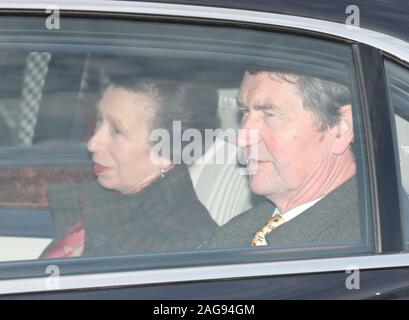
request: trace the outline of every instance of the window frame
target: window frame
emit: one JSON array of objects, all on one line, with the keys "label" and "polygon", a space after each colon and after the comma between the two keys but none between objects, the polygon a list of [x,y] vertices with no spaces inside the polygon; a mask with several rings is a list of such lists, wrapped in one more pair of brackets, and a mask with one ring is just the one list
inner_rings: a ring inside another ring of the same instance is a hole
[{"label": "window frame", "polygon": [[[409,62],[402,61],[391,55],[385,52],[382,57],[382,62],[384,67],[385,73],[385,81],[388,107],[389,107],[391,115],[392,115],[391,120],[393,139],[393,145],[396,165],[397,179],[398,187],[403,186],[402,179],[401,167],[400,162],[400,155],[398,139],[398,133],[395,116],[398,115],[394,108],[393,101],[390,88],[390,81],[388,77],[386,63],[394,64],[398,67],[403,67],[409,75]],[[408,212],[404,212],[403,208],[407,207],[408,199],[403,199],[401,198],[407,195],[399,193],[399,202],[401,205],[400,209],[401,213],[401,221],[402,227],[400,228],[402,235],[404,246],[402,250],[408,253],[409,243],[409,230],[405,236],[403,228],[407,226],[408,222],[404,220],[408,218]],[[409,121],[409,119],[401,118],[406,121]],[[406,202],[406,206],[402,203]]]},{"label": "window frame", "polygon": [[[356,46],[357,76],[363,114],[364,127],[367,131],[365,138],[367,138],[368,153],[367,157],[369,168],[373,202],[375,245],[376,253],[395,253],[403,251],[403,236],[401,230],[401,222],[398,186],[399,182],[397,162],[395,147],[390,142],[394,141],[394,122],[393,113],[388,102],[386,78],[382,55],[380,50],[359,42]],[[391,170],[396,174],[390,174]]]},{"label": "window frame", "polygon": [[[122,3],[106,1],[96,7],[89,4],[78,5],[62,4],[63,14],[91,18],[101,16],[117,18],[128,18],[163,20],[197,24],[207,23],[225,26],[238,26],[283,31],[305,36],[345,42],[353,46],[355,53],[359,96],[362,100],[364,136],[368,139],[366,144],[372,194],[372,202],[374,214],[375,252],[361,257],[324,258],[266,262],[257,262],[256,254],[242,249],[229,249],[237,259],[236,264],[224,265],[215,258],[223,259],[223,250],[212,253],[210,262],[187,268],[175,268],[171,265],[153,270],[126,272],[124,270],[132,270],[131,257],[121,257],[123,266],[123,272],[67,276],[63,276],[70,284],[66,288],[85,288],[115,285],[145,284],[261,276],[324,272],[344,270],[349,262],[359,264],[364,268],[390,267],[404,265],[409,266],[409,255],[375,256],[380,253],[387,254],[401,251],[403,242],[397,242],[401,235],[396,234],[391,240],[387,240],[390,232],[398,223],[400,231],[400,220],[396,215],[389,222],[390,214],[390,199],[381,192],[397,189],[396,176],[387,177],[377,156],[390,149],[386,143],[392,134],[391,121],[386,121],[383,144],[377,144],[381,139],[379,129],[370,124],[376,119],[371,110],[373,103],[381,115],[390,116],[390,110],[385,110],[385,104],[374,101],[373,92],[385,85],[385,76],[383,71],[381,79],[371,78],[370,68],[375,64],[377,72],[382,64],[381,50],[359,43],[372,34],[371,45],[376,44],[378,33],[362,29],[361,33],[356,30],[352,32],[337,29],[339,24],[313,19],[241,10],[201,7],[202,11],[196,6],[154,4]],[[13,269],[23,275],[29,270],[35,269],[31,279],[27,278],[1,281],[2,287],[0,293],[47,291],[44,285],[44,269],[55,261],[23,262],[7,263],[7,269]],[[23,14],[22,9],[30,9],[27,14],[44,14],[41,5],[29,3],[26,5],[10,3],[0,5],[4,12]],[[63,262],[67,265],[80,264],[91,269],[107,258],[83,259]],[[133,273],[135,280],[123,283],[112,281],[109,276],[115,274],[126,279]],[[390,54],[403,57],[409,61],[409,56],[402,53],[398,45],[389,50]],[[386,156],[387,164],[397,163],[394,154]],[[245,252],[248,258],[253,259],[251,264],[240,260]],[[112,282],[101,283],[95,278],[105,277]],[[81,280],[88,277],[95,280],[88,285]],[[33,287],[25,285],[31,281],[38,284]],[[376,183],[386,178],[387,184]],[[203,252],[192,253],[193,256]],[[321,266],[327,262],[327,267]],[[289,271],[288,266],[294,266]],[[6,269],[1,265],[0,270]],[[209,272],[207,276],[202,274]]]}]

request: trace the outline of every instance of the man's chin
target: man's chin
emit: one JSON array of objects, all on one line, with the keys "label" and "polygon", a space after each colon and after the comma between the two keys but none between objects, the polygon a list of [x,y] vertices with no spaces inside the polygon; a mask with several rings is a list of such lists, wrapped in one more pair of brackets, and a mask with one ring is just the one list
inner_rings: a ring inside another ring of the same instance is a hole
[{"label": "man's chin", "polygon": [[270,176],[267,180],[266,177],[266,173],[262,173],[258,172],[258,173],[249,177],[249,187],[253,193],[258,195],[265,196],[269,196],[278,192],[278,188],[282,184],[277,180],[275,176]]},{"label": "man's chin", "polygon": [[251,190],[254,194],[260,195],[264,195],[267,194],[265,189],[266,189],[263,185],[258,179],[257,174],[253,174],[255,175],[251,175],[249,179],[249,186]]}]

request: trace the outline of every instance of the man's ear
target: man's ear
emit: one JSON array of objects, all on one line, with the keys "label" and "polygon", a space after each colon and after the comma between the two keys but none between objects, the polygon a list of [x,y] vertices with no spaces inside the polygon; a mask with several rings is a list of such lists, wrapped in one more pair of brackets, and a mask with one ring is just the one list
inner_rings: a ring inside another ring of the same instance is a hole
[{"label": "man's ear", "polygon": [[334,126],[331,130],[334,137],[332,148],[332,152],[335,154],[340,155],[344,153],[348,150],[351,143],[353,142],[354,138],[353,122],[352,109],[351,105],[348,104],[340,107],[340,113],[341,117],[339,123]]}]

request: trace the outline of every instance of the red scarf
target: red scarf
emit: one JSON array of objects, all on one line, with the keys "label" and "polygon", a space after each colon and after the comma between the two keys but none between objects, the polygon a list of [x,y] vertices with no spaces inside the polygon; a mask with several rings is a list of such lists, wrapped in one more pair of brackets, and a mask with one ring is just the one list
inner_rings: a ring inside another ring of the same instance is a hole
[{"label": "red scarf", "polygon": [[42,258],[46,259],[60,258],[69,257],[75,257],[82,256],[84,251],[85,237],[84,221],[80,220],[77,224],[73,226],[71,230],[60,240],[56,241],[51,250],[49,250],[47,254]]}]

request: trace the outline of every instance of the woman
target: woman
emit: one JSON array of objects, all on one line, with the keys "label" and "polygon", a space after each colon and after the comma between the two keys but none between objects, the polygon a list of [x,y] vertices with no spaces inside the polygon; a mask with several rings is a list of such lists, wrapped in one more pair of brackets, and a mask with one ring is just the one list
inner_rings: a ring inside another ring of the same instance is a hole
[{"label": "woman", "polygon": [[217,91],[203,86],[198,87],[169,81],[131,80],[121,78],[114,79],[104,91],[98,106],[98,115],[95,131],[87,146],[92,155],[93,167],[97,180],[91,182],[72,185],[55,185],[49,187],[49,200],[55,223],[56,235],[54,240],[42,254],[41,258],[55,258],[75,256],[95,256],[128,254],[142,252],[174,251],[196,249],[216,231],[217,225],[197,198],[186,166],[182,164],[175,164],[173,160],[181,157],[175,147],[169,154],[165,151],[153,156],[151,152],[153,144],[150,140],[150,133],[155,129],[165,129],[170,135],[170,141],[173,141],[174,129],[174,121],[180,121],[183,130],[187,128],[196,128],[203,134],[205,129],[214,129],[218,126],[217,109]]}]

